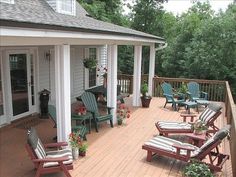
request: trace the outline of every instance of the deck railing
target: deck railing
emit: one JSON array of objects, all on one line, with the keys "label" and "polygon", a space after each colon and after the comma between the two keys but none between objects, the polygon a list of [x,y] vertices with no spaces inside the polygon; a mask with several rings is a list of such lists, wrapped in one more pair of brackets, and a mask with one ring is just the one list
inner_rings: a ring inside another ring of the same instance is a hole
[{"label": "deck railing", "polygon": [[[236,133],[236,106],[233,99],[229,84],[227,81],[209,80],[190,79],[178,78],[155,77],[154,77],[153,80],[153,96],[156,97],[161,97],[163,93],[162,92],[161,85],[163,82],[167,82],[171,84],[173,88],[177,90],[182,84],[186,84],[191,81],[195,81],[195,82],[199,83],[200,89],[200,90],[208,93],[208,99],[211,101],[216,101],[225,102],[225,109],[226,107],[225,115],[227,119],[227,124],[231,124],[231,133],[230,148],[232,167],[232,171],[233,177],[236,177],[236,139],[235,141]],[[132,94],[133,84],[133,76],[129,75],[118,75],[118,84],[121,85],[121,91],[123,92]],[[141,83],[144,83],[144,81],[148,81],[148,75],[143,75],[142,78]]]}]

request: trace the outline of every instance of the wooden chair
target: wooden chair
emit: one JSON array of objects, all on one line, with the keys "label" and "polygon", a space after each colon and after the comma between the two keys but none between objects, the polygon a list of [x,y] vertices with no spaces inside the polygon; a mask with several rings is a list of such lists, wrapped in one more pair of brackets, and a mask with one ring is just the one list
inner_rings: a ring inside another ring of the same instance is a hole
[{"label": "wooden chair", "polygon": [[174,96],[177,95],[173,93],[173,89],[171,85],[168,83],[165,82],[162,84],[161,85],[163,92],[164,97],[165,95],[166,101],[164,107],[165,109],[166,105],[166,104],[170,103],[172,104],[172,108],[173,106],[175,111],[179,110],[177,108],[177,107],[180,104],[186,101],[184,100],[186,99],[175,99]]},{"label": "wooden chair", "polygon": [[[76,132],[79,131],[79,134],[80,138],[84,139],[82,140],[87,140],[86,135],[88,132],[87,128],[85,127],[87,126],[82,125],[78,125],[76,126],[72,126],[72,132]],[[58,127],[57,126],[56,111],[56,107],[53,105],[48,105],[49,116],[54,123],[54,128]],[[57,138],[57,136],[56,136],[52,139],[56,140]]]},{"label": "wooden chair", "polygon": [[[28,132],[28,141],[25,147],[37,171],[35,177],[39,177],[43,174],[59,172],[59,171],[63,171],[67,177],[71,177],[71,176],[68,170],[74,169],[73,168],[73,164],[72,153],[70,149],[62,149],[63,146],[67,146],[67,143],[65,142],[54,143],[48,144],[43,145],[40,139],[39,139],[36,131],[35,128],[31,128]],[[46,148],[57,148],[57,150],[50,151],[46,151]]]},{"label": "wooden chair", "polygon": [[81,96],[82,101],[84,104],[87,110],[88,111],[92,113],[93,115],[94,122],[95,124],[96,132],[98,132],[98,123],[106,121],[108,121],[109,119],[111,127],[113,127],[113,117],[111,113],[110,114],[110,110],[113,108],[106,108],[108,109],[108,113],[104,115],[101,115],[99,112],[97,102],[95,96],[90,92],[84,92]]},{"label": "wooden chair", "polygon": [[219,151],[218,146],[222,141],[229,133],[230,126],[228,124],[227,126],[218,131],[218,132],[204,143],[200,148],[191,144],[181,142],[167,137],[161,136],[157,136],[146,142],[144,144],[141,149],[147,150],[147,158],[146,160],[150,162],[151,161],[153,156],[157,154],[157,155],[170,157],[179,160],[187,162],[190,162],[190,160],[195,159],[201,161],[203,161],[208,155],[209,159],[210,160],[206,162],[210,169],[214,171],[221,171],[223,165],[226,160],[229,159],[229,155],[221,154]]},{"label": "wooden chair", "polygon": [[[168,136],[170,134],[191,133],[193,132],[192,125],[193,121],[194,123],[194,118],[198,117],[194,114],[182,114],[179,116],[183,117],[183,122],[173,122],[159,121],[155,123],[156,128],[157,128],[160,133],[160,135]],[[207,127],[208,125],[208,129],[207,133],[214,133],[219,130],[219,128],[215,126],[214,121],[218,118],[221,113],[221,111],[219,111],[223,108],[221,106],[215,103],[211,103],[199,116],[198,119],[199,119],[204,122]],[[186,122],[187,117],[191,119],[190,122]]]},{"label": "wooden chair", "polygon": [[195,101],[200,99],[205,100],[209,99],[208,98],[208,93],[201,91],[200,92],[199,84],[196,82],[190,82],[187,84],[188,90],[187,94],[189,95],[190,102],[191,101]]}]

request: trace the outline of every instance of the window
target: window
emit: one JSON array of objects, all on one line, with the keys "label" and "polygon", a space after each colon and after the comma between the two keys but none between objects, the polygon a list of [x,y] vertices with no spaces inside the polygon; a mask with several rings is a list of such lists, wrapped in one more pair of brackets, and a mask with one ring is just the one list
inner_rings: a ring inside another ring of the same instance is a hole
[{"label": "window", "polygon": [[75,15],[75,0],[60,0],[59,3],[59,12],[62,13],[66,14]]},{"label": "window", "polygon": [[10,4],[14,4],[14,0],[0,0],[0,2],[9,3]]},{"label": "window", "polygon": [[[89,78],[88,76],[89,80],[89,87],[97,86],[96,85],[96,79],[97,77],[96,68],[89,70]],[[95,48],[89,48],[89,58],[93,58],[97,59],[97,49]]]}]

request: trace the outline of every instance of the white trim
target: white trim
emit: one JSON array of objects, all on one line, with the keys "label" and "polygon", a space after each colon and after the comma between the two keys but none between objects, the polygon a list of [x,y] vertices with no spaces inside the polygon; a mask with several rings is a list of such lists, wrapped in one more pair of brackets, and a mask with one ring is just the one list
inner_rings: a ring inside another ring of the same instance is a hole
[{"label": "white trim", "polygon": [[[67,39],[71,39],[71,41],[67,43],[74,44],[87,44],[86,40],[97,40],[102,44],[110,44],[114,43],[115,40],[117,44],[133,43],[131,44],[138,43],[143,45],[145,44],[149,45],[152,43],[165,43],[164,41],[156,39],[151,39],[143,37],[131,36],[119,34],[115,35],[106,34],[92,33],[85,32],[61,31],[57,30],[57,31],[53,30],[37,29],[22,28],[4,27],[0,27],[1,40],[2,40],[1,45],[7,42],[8,41],[4,41],[4,36],[7,37],[24,37],[25,40],[29,37],[33,37],[40,38],[37,40],[41,40],[43,38],[55,38],[50,40],[52,40],[52,42],[48,41],[36,41],[39,42],[44,43],[44,45],[51,45],[55,44],[56,40],[58,43],[64,43],[64,42],[63,38]],[[86,39],[84,42],[83,39]],[[77,40],[80,39],[79,41]]]},{"label": "white trim", "polygon": [[14,0],[0,0],[0,2],[12,4],[14,4]]},{"label": "white trim", "polygon": [[148,86],[148,91],[149,95],[153,96],[152,95],[153,87],[153,79],[155,72],[155,46],[154,44],[150,46],[150,54],[149,67],[149,71]]},{"label": "white trim", "polygon": [[58,45],[56,46],[55,47],[55,71],[56,91],[56,104],[57,124],[57,137],[58,142],[61,141],[68,141],[70,132],[71,132],[71,98],[70,77],[70,45]]},{"label": "white trim", "polygon": [[107,75],[107,106],[113,108],[111,111],[112,111],[113,117],[113,122],[116,123],[117,121],[116,113],[117,105],[117,58],[118,52],[117,45],[108,45],[107,65],[107,70],[108,68]]},{"label": "white trim", "polygon": [[[10,119],[10,121],[12,121],[23,117],[33,113],[35,110],[36,109],[32,109],[36,106],[32,106],[31,101],[31,95],[32,91],[31,88],[27,82],[28,92],[28,97],[29,111],[25,112],[26,113],[19,114],[15,116],[13,116],[13,112],[12,101],[11,85],[10,80],[11,80],[10,75],[9,55],[12,54],[26,54],[27,60],[27,80],[29,83],[30,76],[30,72],[31,72],[29,67],[30,67],[29,59],[30,53],[31,52],[30,49],[8,49],[10,50],[6,50],[6,56],[5,54],[6,59],[5,64],[4,66],[6,70],[5,69],[7,85],[6,86],[6,90],[8,90],[8,93],[5,92],[5,93],[7,96],[8,94],[6,103],[8,108],[8,116]],[[35,74],[34,76],[34,81],[35,79]],[[36,92],[35,95],[36,97]]]},{"label": "white trim", "polygon": [[142,54],[142,46],[140,45],[136,45],[134,51],[134,68],[133,85],[133,106],[140,106],[141,103],[140,98],[141,79],[141,70]]},{"label": "white trim", "polygon": [[4,52],[0,51],[0,60],[1,64],[0,65],[1,69],[0,67],[1,73],[1,78],[0,78],[2,82],[2,94],[3,110],[3,115],[0,115],[0,126],[7,123],[7,120],[6,107],[5,91],[5,85],[3,71],[4,66],[3,68],[3,61],[2,63],[3,57],[3,53]]}]

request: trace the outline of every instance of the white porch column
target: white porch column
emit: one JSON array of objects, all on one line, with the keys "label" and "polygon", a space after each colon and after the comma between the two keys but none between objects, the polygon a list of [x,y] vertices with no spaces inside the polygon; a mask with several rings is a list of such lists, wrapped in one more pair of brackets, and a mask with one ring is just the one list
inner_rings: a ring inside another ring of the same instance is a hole
[{"label": "white porch column", "polygon": [[140,45],[136,45],[134,51],[134,68],[133,85],[133,106],[139,106],[141,105],[140,96],[141,80],[141,70],[142,54],[142,46]]},{"label": "white porch column", "polygon": [[71,98],[70,87],[70,45],[56,45],[55,48],[55,76],[56,96],[56,104],[57,124],[57,141],[68,141],[69,134],[71,131],[71,101],[70,96]]},{"label": "white porch column", "polygon": [[150,47],[150,53],[149,68],[149,72],[148,87],[148,91],[149,95],[153,96],[152,95],[153,91],[153,79],[155,72],[155,44],[152,44]]},{"label": "white porch column", "polygon": [[117,121],[116,115],[117,101],[117,45],[108,45],[107,52],[108,56],[107,57],[107,70],[108,68],[107,75],[107,106],[114,108],[112,109],[113,119],[113,123],[116,123]]}]

